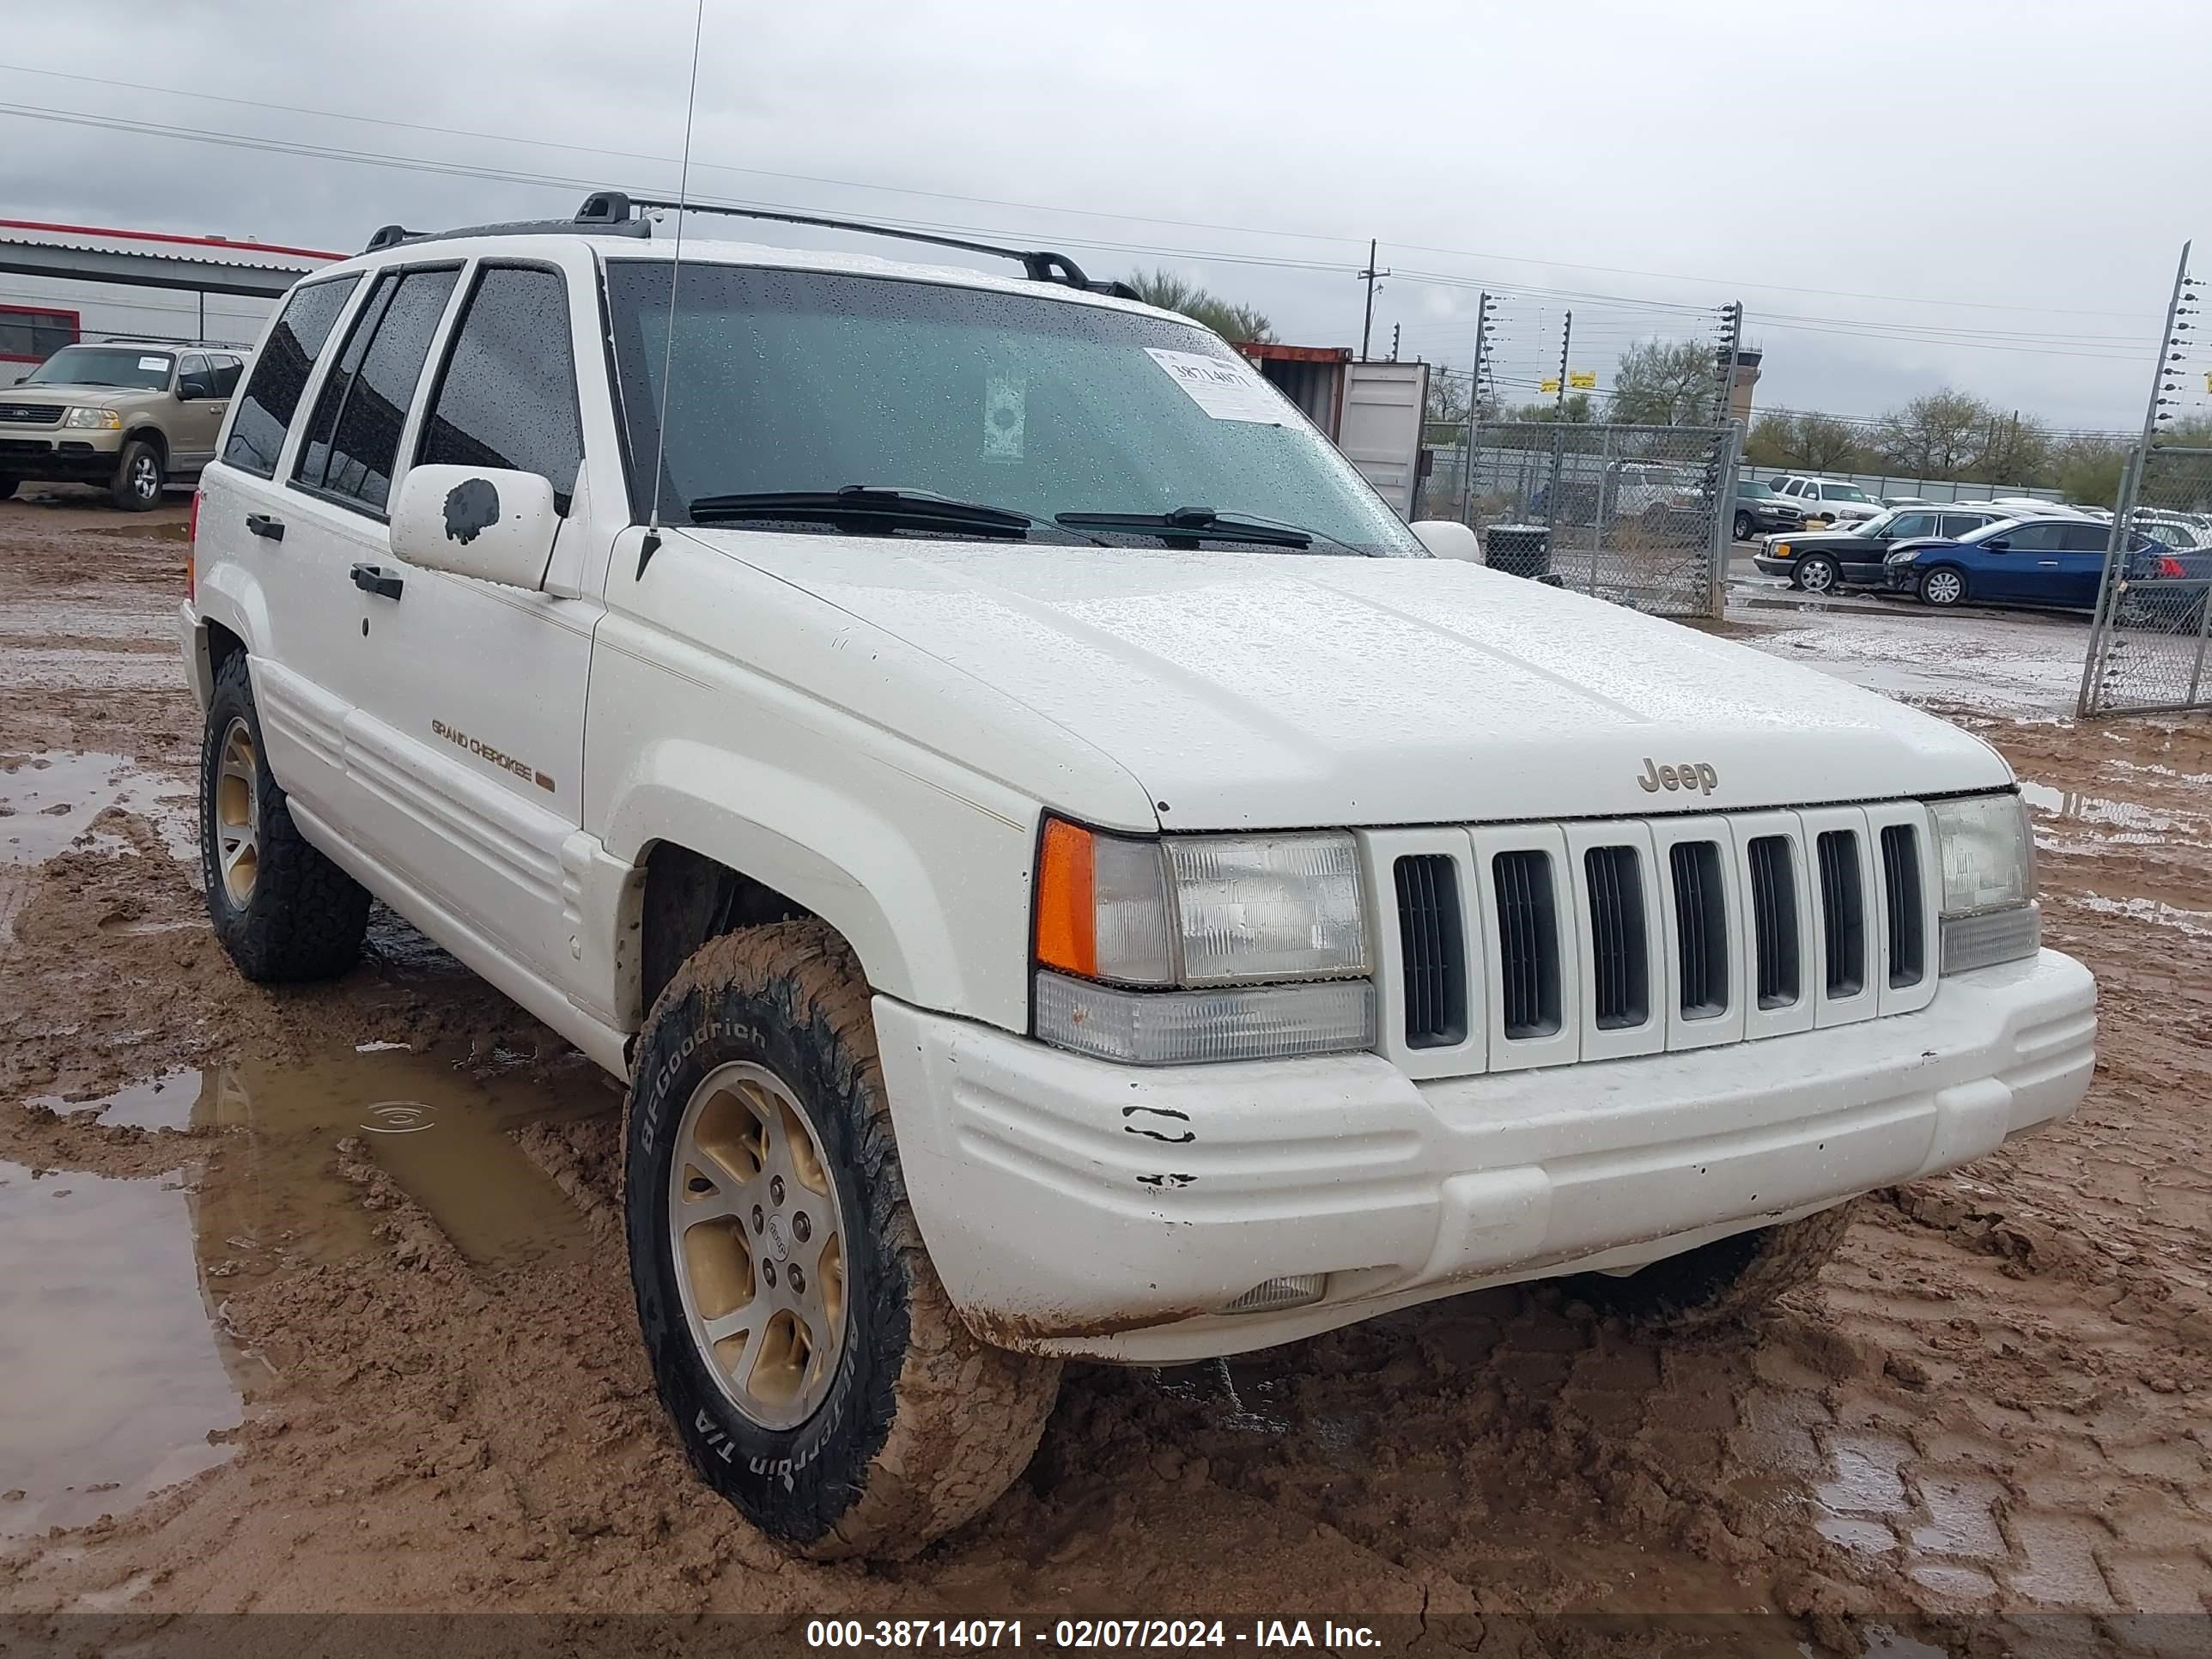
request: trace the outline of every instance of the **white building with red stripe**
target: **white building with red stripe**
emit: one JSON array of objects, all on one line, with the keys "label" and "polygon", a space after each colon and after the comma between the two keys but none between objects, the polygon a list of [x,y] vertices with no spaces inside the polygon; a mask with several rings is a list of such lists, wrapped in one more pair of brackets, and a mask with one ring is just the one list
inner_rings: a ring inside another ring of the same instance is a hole
[{"label": "white building with red stripe", "polygon": [[0,388],[15,384],[55,349],[76,341],[127,336],[177,342],[253,343],[278,300],[301,276],[348,255],[243,240],[0,218]]}]

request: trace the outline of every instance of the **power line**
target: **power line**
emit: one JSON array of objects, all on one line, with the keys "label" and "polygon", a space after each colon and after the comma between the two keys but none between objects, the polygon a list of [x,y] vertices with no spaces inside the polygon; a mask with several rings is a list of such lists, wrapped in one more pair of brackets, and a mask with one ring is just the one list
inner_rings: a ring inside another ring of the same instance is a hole
[{"label": "power line", "polygon": [[[430,159],[26,105],[0,103],[0,115],[346,163],[550,189],[589,190],[603,187],[605,180]],[[2096,351],[2094,343],[2123,337],[2021,334],[1995,338],[2003,331],[1967,330],[1857,319],[1802,319],[1789,314],[1760,312],[1751,319],[1762,328],[2092,361],[2130,361],[2132,354]],[[1328,272],[1350,269],[1345,263],[1066,235],[1055,239],[1073,248],[1264,268]],[[1618,312],[1710,317],[1713,308],[1681,302],[1598,295],[1578,290],[1491,284],[1500,295],[1565,300]],[[988,237],[1016,234],[1000,227],[943,223],[918,218],[884,216],[884,224]],[[1400,270],[1398,279],[1435,286],[1479,290],[1481,282],[1446,273]],[[795,210],[797,204],[736,199],[725,204]]]}]

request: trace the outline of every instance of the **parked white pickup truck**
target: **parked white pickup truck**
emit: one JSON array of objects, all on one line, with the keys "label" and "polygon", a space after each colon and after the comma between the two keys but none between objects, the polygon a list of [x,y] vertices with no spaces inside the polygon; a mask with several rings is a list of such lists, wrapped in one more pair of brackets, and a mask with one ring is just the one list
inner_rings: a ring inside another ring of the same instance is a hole
[{"label": "parked white pickup truck", "polygon": [[908,1553],[989,1504],[1034,1449],[1065,1358],[1171,1364],[1265,1346],[1483,1285],[1574,1273],[1583,1295],[1650,1318],[1729,1316],[1813,1274],[1856,1194],[1956,1165],[2071,1110],[2091,1075],[2092,979],[2039,943],[2032,842],[2008,769],[1990,746],[1938,720],[1746,648],[1469,563],[1462,526],[1402,525],[1297,413],[1215,336],[1030,253],[1022,278],[689,238],[680,267],[626,199],[595,197],[576,222],[379,240],[295,289],[271,328],[198,494],[182,650],[205,717],[202,840],[212,925],[244,974],[264,981],[335,975],[354,963],[374,893],[628,1083],[628,1243],[644,1340],[675,1430],[703,1476],[766,1531],[810,1553]]}]

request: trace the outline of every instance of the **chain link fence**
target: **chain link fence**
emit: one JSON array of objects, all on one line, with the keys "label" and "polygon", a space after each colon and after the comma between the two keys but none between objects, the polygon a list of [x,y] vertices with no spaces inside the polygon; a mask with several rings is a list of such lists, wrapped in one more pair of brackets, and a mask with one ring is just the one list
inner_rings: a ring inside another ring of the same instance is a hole
[{"label": "chain link fence", "polygon": [[2151,447],[2131,454],[2114,521],[2078,706],[2081,716],[2212,709],[2212,656],[2208,656],[2208,629],[2212,616],[2212,448]]},{"label": "chain link fence", "polygon": [[1456,519],[1476,529],[1494,566],[1541,574],[1554,584],[1656,614],[1676,617],[1718,617],[1729,545],[1739,437],[1736,428],[1484,422],[1456,434],[1459,441],[1432,444],[1416,503],[1416,519]]}]

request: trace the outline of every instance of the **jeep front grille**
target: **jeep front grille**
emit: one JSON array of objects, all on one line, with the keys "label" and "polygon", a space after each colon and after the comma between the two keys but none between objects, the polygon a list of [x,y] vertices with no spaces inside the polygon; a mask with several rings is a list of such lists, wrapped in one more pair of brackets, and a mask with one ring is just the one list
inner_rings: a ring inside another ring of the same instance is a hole
[{"label": "jeep front grille", "polygon": [[1923,1007],[1936,989],[1930,951],[1935,903],[1924,807],[1910,802],[1644,820],[1366,832],[1370,861],[1400,945],[1377,965],[1385,1010],[1383,1049],[1422,1077],[1620,1058],[1808,1031]]},{"label": "jeep front grille", "polygon": [[1504,1031],[1510,1040],[1552,1036],[1561,1030],[1560,943],[1550,854],[1542,852],[1506,851],[1494,855],[1493,876],[1499,934]]},{"label": "jeep front grille", "polygon": [[1467,960],[1455,864],[1449,856],[1430,854],[1400,857],[1395,863],[1395,883],[1400,911],[1407,1042],[1414,1048],[1436,1048],[1461,1042],[1467,1036]]},{"label": "jeep front grille", "polygon": [[1801,994],[1800,962],[1802,944],[1798,935],[1793,841],[1784,836],[1773,835],[1751,838],[1746,849],[1750,880],[1757,978],[1755,989],[1759,1008],[1771,1011],[1796,1005]]},{"label": "jeep front grille", "polygon": [[1832,998],[1858,995],[1864,987],[1864,908],[1856,832],[1834,830],[1820,835],[1818,841],[1827,993]]},{"label": "jeep front grille", "polygon": [[1670,849],[1677,927],[1679,1006],[1685,1019],[1712,1019],[1723,1016],[1729,1007],[1729,939],[1719,844],[1708,841],[1676,842]]},{"label": "jeep front grille", "polygon": [[1925,971],[1925,944],[1917,837],[1910,825],[1893,824],[1881,830],[1881,844],[1888,943],[1887,961],[1888,983],[1894,989],[1917,985]]},{"label": "jeep front grille", "polygon": [[1584,855],[1584,876],[1590,903],[1595,1024],[1601,1030],[1617,1030],[1641,1027],[1649,1020],[1649,956],[1640,860],[1635,847],[1602,846],[1588,848]]}]

